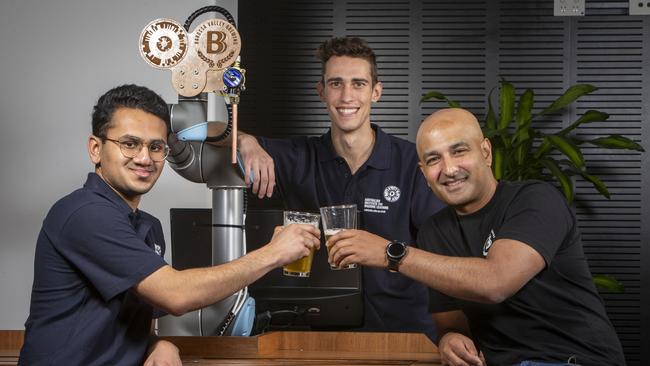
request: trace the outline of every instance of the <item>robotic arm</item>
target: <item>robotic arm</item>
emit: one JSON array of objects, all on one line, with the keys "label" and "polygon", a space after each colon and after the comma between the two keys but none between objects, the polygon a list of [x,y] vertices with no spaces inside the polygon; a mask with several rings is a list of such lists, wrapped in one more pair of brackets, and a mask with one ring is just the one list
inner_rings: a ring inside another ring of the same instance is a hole
[{"label": "robotic arm", "polygon": [[[245,236],[244,225],[246,206],[246,197],[242,166],[237,156],[237,108],[241,92],[245,89],[245,70],[240,66],[239,53],[241,44],[234,20],[228,11],[218,6],[207,6],[196,11],[188,18],[183,26],[171,19],[158,19],[151,22],[142,31],[140,39],[140,52],[146,62],[153,67],[172,70],[172,83],[179,96],[178,104],[170,105],[171,129],[168,143],[171,149],[168,161],[171,167],[183,177],[193,182],[206,184],[212,192],[212,265],[219,265],[233,260],[245,254]],[[246,288],[233,295],[213,305],[183,316],[182,330],[171,331],[170,335],[250,335],[255,311],[253,299],[249,297]],[[219,12],[225,19],[208,19],[197,26],[192,33],[188,33],[191,24],[198,16],[208,12]],[[217,146],[212,143],[231,137],[231,146]],[[219,120],[218,113],[226,114],[227,122],[205,122]],[[226,103],[220,103],[221,96]]]}]

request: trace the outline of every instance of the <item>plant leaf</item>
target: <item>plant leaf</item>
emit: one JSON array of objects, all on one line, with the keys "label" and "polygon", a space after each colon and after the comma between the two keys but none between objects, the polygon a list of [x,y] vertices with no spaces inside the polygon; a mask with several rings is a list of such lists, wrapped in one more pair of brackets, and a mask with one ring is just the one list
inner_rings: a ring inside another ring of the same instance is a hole
[{"label": "plant leaf", "polygon": [[569,177],[562,171],[556,162],[552,159],[549,158],[540,160],[540,163],[546,167],[557,180],[560,184],[563,193],[569,203],[573,202],[574,194],[573,183]]},{"label": "plant leaf", "polygon": [[485,138],[491,139],[491,138],[499,133],[501,131],[492,129],[485,127],[481,129]]},{"label": "plant leaf", "polygon": [[493,88],[488,95],[488,111],[486,116],[485,127],[491,130],[496,130],[496,118],[494,110],[491,99],[492,93],[494,89],[495,88]]},{"label": "plant leaf", "polygon": [[592,277],[593,281],[599,289],[602,289],[617,293],[624,293],[625,289],[624,285],[610,275],[593,275]]},{"label": "plant leaf", "polygon": [[534,102],[534,92],[530,89],[526,89],[522,95],[520,96],[516,118],[517,129],[522,129],[527,127],[532,119],[532,110]]},{"label": "plant leaf", "polygon": [[567,156],[572,163],[577,167],[584,170],[584,159],[582,154],[579,148],[574,145],[570,140],[562,136],[552,135],[547,135],[546,139],[566,156]]},{"label": "plant leaf", "polygon": [[602,147],[612,149],[622,149],[633,150],[643,152],[645,151],[641,145],[623,136],[619,135],[610,135],[610,136],[598,138],[591,140],[586,141],[586,142]]},{"label": "plant leaf", "polygon": [[431,91],[427,93],[420,99],[420,103],[427,101],[433,98],[444,101],[446,101],[449,106],[449,107],[458,108],[460,107],[460,104],[456,102],[451,100],[446,96],[440,92],[436,91]]},{"label": "plant leaf", "polygon": [[542,111],[539,115],[542,115],[552,113],[570,104],[578,98],[584,95],[586,95],[598,89],[592,85],[586,84],[576,84],[567,89],[564,94],[559,97],[549,106]]},{"label": "plant leaf", "polygon": [[500,102],[500,117],[498,127],[499,129],[503,129],[507,128],[512,119],[514,114],[515,100],[515,89],[511,84],[504,80],[501,81]]},{"label": "plant leaf", "polygon": [[609,114],[602,112],[594,110],[588,110],[577,120],[575,122],[558,133],[558,135],[565,135],[576,128],[580,125],[584,123],[588,123],[607,120],[609,118]]},{"label": "plant leaf", "polygon": [[492,168],[493,173],[496,180],[499,181],[503,178],[504,172],[504,152],[502,146],[493,145],[492,153],[493,157]]},{"label": "plant leaf", "polygon": [[525,164],[524,163],[529,152],[529,151],[532,141],[528,140],[520,142],[514,149],[515,151],[515,160],[518,167],[519,167]]},{"label": "plant leaf", "polygon": [[609,191],[605,184],[597,177],[580,170],[575,170],[575,172],[581,176],[584,179],[592,184],[601,195],[609,199],[611,198]]}]

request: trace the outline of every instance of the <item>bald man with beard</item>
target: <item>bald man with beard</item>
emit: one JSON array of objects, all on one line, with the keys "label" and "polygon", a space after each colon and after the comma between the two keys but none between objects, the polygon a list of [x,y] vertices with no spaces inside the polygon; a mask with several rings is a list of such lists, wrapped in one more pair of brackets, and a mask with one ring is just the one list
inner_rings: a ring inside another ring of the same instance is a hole
[{"label": "bald man with beard", "polygon": [[[575,215],[566,201],[554,186],[540,181],[497,182],[491,172],[492,152],[490,141],[483,136],[479,123],[473,114],[460,108],[451,108],[437,111],[424,120],[417,134],[417,148],[420,168],[435,195],[449,206],[433,216],[421,227],[418,237],[419,248],[409,248],[399,265],[399,272],[430,287],[430,308],[439,332],[438,345],[444,365],[624,365],[625,361],[619,341],[595,287],[584,255]],[[380,246],[371,248],[355,246],[353,232],[331,239],[330,261],[338,265],[350,263],[386,268],[388,261],[385,249]]]}]

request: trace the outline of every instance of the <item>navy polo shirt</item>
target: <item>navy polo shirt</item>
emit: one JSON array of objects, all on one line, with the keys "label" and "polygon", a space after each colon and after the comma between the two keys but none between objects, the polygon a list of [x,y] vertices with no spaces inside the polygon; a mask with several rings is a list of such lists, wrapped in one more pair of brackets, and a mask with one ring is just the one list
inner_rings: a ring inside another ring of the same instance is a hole
[{"label": "navy polo shirt", "polygon": [[[376,135],[375,145],[369,159],[353,175],[344,158],[337,155],[331,140],[331,131],[319,137],[295,137],[287,139],[275,139],[259,138],[261,144],[274,160],[276,172],[277,190],[287,209],[315,211],[324,206],[356,203],[361,213],[360,228],[390,240],[399,240],[415,247],[418,228],[425,220],[444,206],[432,193],[417,165],[418,159],[414,144],[387,134],[373,124]],[[398,273],[391,273],[387,269],[363,267],[362,271],[365,303],[365,316],[363,330],[377,331],[422,332],[435,340],[435,332],[432,318],[428,310],[428,291],[425,286]]]},{"label": "navy polo shirt", "polygon": [[84,187],[59,200],[51,209],[45,219],[37,241],[34,268],[34,276],[29,317],[26,322],[25,342],[20,355],[19,365],[142,365],[148,344],[153,308],[138,297],[130,288],[167,263],[163,259],[165,247],[161,224],[156,218],[142,211],[134,211],[96,174],[90,173]]}]

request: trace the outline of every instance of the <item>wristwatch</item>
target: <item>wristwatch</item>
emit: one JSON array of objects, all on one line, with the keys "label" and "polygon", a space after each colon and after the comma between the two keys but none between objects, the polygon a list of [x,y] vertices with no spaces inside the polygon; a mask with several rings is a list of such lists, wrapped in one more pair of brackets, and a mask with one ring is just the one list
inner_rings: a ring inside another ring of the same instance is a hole
[{"label": "wristwatch", "polygon": [[392,241],[387,244],[386,249],[386,255],[388,262],[388,270],[392,272],[398,272],[400,263],[406,255],[408,251],[408,247],[405,243],[397,241]]}]

